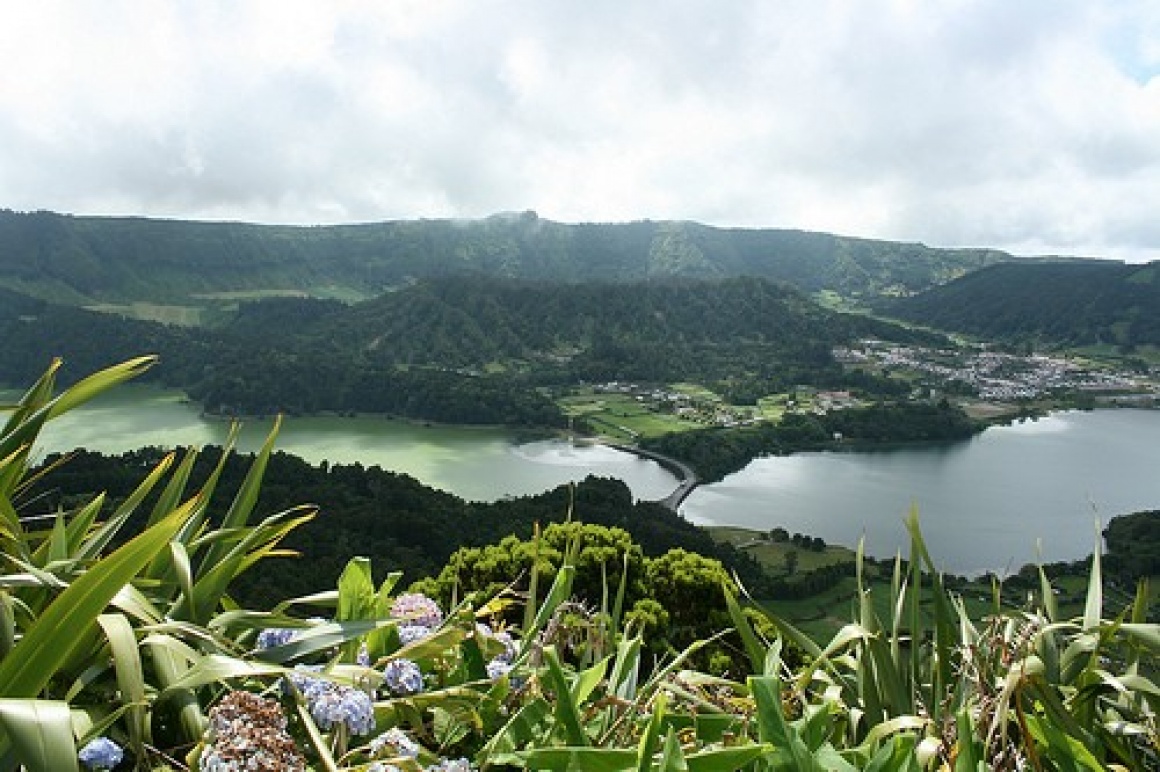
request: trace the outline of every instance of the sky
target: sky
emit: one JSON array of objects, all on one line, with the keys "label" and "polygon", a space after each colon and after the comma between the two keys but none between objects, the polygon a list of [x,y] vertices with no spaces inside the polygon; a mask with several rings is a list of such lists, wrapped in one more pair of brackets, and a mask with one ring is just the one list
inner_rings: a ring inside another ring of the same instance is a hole
[{"label": "sky", "polygon": [[1022,254],[1084,255],[1141,261],[1160,259],[1160,4],[1152,0],[583,0],[330,0],[74,0],[0,3],[0,208],[311,225],[416,218],[473,218],[526,209],[563,222],[689,219],[720,226],[796,228],[941,246],[987,246]]}]

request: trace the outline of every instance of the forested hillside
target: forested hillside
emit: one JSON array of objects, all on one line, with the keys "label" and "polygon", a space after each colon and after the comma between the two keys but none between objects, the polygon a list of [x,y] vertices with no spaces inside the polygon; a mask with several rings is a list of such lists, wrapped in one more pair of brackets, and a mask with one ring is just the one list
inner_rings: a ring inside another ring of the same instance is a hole
[{"label": "forested hillside", "polygon": [[679,280],[633,284],[513,282],[478,278],[430,279],[355,305],[311,299],[271,299],[244,304],[233,318],[213,329],[174,327],[29,300],[0,309],[0,332],[8,343],[0,353],[0,382],[28,381],[53,356],[63,356],[74,374],[95,369],[145,350],[162,355],[155,377],[183,389],[213,412],[257,414],[330,411],[382,412],[448,422],[558,425],[563,419],[540,388],[596,380],[739,382],[841,384],[846,376],[830,355],[832,347],[862,337],[925,341],[931,337],[865,317],[826,311],[792,288],[753,278],[698,282]]},{"label": "forested hillside", "polygon": [[[288,536],[283,545],[306,555],[309,559],[265,561],[238,585],[239,594],[248,604],[265,604],[318,590],[338,575],[352,554],[370,555],[382,573],[391,570],[403,571],[407,582],[436,575],[457,548],[490,544],[510,535],[529,539],[535,526],[565,520],[571,512],[575,520],[625,529],[648,556],[658,556],[676,547],[719,559],[756,592],[766,593],[770,580],[754,560],[728,545],[715,543],[707,532],[660,505],[634,501],[625,482],[591,477],[570,489],[567,485],[545,493],[489,503],[469,502],[426,486],[411,477],[374,466],[329,464],[313,465],[286,453],[273,453],[266,470],[260,505],[267,511],[281,511],[306,502],[320,507],[320,515]],[[114,504],[130,495],[143,473],[157,464],[165,453],[159,448],[146,448],[116,456],[78,450],[29,495],[38,496],[41,506],[65,505],[81,496],[103,490]],[[200,484],[220,459],[221,448],[209,447],[202,450],[192,479]],[[239,486],[247,468],[247,458],[233,458],[223,469],[221,485]],[[52,466],[56,456],[45,460],[45,467]],[[212,513],[216,519],[225,515],[224,510]]]},{"label": "forested hillside", "polygon": [[199,305],[228,292],[290,292],[331,297],[368,297],[416,278],[460,274],[575,282],[597,280],[621,282],[666,277],[707,278],[754,276],[790,282],[807,291],[830,289],[847,296],[917,291],[1010,257],[1002,252],[984,249],[937,249],[918,244],[866,240],[819,233],[768,229],[721,229],[688,222],[640,222],[616,224],[566,224],[543,220],[531,212],[470,221],[428,220],[308,227],[68,216],[49,212],[19,213],[0,209],[0,284],[35,296],[73,304],[141,301]]},{"label": "forested hillside", "polygon": [[1140,345],[1160,345],[1160,263],[1134,264],[1103,261],[1056,263],[1011,263],[989,267],[942,286],[892,304],[889,312],[901,318],[945,330],[968,333],[991,339],[1041,344],[1075,346],[1109,344],[1128,350]]}]

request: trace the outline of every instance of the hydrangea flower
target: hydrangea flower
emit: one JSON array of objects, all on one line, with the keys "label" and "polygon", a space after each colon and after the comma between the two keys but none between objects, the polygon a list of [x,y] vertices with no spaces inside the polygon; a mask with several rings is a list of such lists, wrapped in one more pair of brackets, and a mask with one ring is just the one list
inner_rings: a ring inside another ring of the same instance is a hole
[{"label": "hydrangea flower", "polygon": [[306,769],[304,759],[286,730],[287,720],[278,702],[244,691],[235,691],[226,696],[209,714],[209,734],[205,748],[199,758],[198,769],[202,772],[302,772]]},{"label": "hydrangea flower", "polygon": [[407,593],[397,597],[392,605],[391,615],[395,617],[408,620],[412,624],[420,625],[432,629],[436,628],[443,622],[443,615],[437,604],[432,599],[421,593]]},{"label": "hydrangea flower", "polygon": [[488,677],[494,681],[509,673],[513,668],[512,664],[497,657],[487,663],[486,670]]},{"label": "hydrangea flower", "polygon": [[403,731],[396,727],[387,730],[372,740],[369,744],[369,750],[373,756],[377,756],[386,754],[393,757],[402,757],[417,758],[421,750],[420,746]]},{"label": "hydrangea flower", "polygon": [[[300,664],[295,666],[294,672],[287,674],[287,680],[308,702],[330,687],[331,682],[325,679],[315,677],[307,674],[320,672],[322,668],[318,665],[304,665]],[[284,693],[290,694],[289,686],[284,683],[283,688]]]},{"label": "hydrangea flower", "polygon": [[315,695],[313,699],[309,700],[308,707],[315,722],[320,729],[327,731],[339,724],[345,724],[352,735],[367,735],[374,729],[375,723],[372,699],[369,695],[357,688],[339,684],[329,684],[329,688]]},{"label": "hydrangea flower", "polygon": [[356,663],[364,667],[370,667],[372,662],[367,644],[362,642],[356,656]]},{"label": "hydrangea flower", "polygon": [[299,631],[295,629],[285,628],[268,628],[259,632],[256,642],[256,649],[262,650],[277,646],[285,645],[295,638]]},{"label": "hydrangea flower", "polygon": [[383,671],[383,679],[388,690],[395,696],[402,696],[416,694],[422,691],[424,686],[422,672],[416,663],[406,658],[398,658],[387,663]]},{"label": "hydrangea flower", "polygon": [[426,772],[474,772],[475,768],[468,759],[464,758],[454,759],[442,759],[437,763],[426,768]]},{"label": "hydrangea flower", "polygon": [[397,766],[379,761],[381,762],[375,762],[367,768],[367,772],[401,772]]},{"label": "hydrangea flower", "polygon": [[79,752],[78,757],[82,764],[91,769],[111,770],[124,759],[122,749],[113,741],[105,737],[97,737],[86,744]]},{"label": "hydrangea flower", "polygon": [[494,659],[508,663],[513,662],[518,654],[518,645],[511,635],[504,630],[492,636],[504,646],[504,651]]},{"label": "hydrangea flower", "polygon": [[433,631],[431,628],[421,625],[415,624],[402,624],[397,629],[399,638],[402,645],[408,645],[416,641],[429,637]]}]

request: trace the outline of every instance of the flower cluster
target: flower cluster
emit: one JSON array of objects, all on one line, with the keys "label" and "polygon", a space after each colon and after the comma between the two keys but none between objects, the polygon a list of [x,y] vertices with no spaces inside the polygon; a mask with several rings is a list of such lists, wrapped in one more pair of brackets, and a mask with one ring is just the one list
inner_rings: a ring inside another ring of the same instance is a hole
[{"label": "flower cluster", "polygon": [[199,771],[208,772],[303,772],[306,768],[304,759],[286,730],[287,722],[280,705],[276,702],[245,691],[235,691],[226,696],[209,714],[209,739],[199,761]]},{"label": "flower cluster", "polygon": [[464,758],[454,759],[442,759],[437,763],[426,768],[426,772],[474,772],[475,768],[468,759]]},{"label": "flower cluster", "polygon": [[420,746],[403,731],[397,728],[391,728],[382,733],[370,742],[368,748],[372,755],[377,756],[417,758],[420,752]]},{"label": "flower cluster", "polygon": [[409,593],[398,596],[391,607],[391,615],[404,620],[413,625],[418,625],[432,630],[440,626],[443,620],[442,612],[434,601],[422,593]]},{"label": "flower cluster", "polygon": [[372,699],[365,691],[349,686],[330,683],[330,688],[317,693],[308,705],[312,717],[319,728],[326,731],[339,724],[345,724],[352,735],[366,735],[374,729],[375,723]]},{"label": "flower cluster", "polygon": [[86,744],[78,753],[79,760],[90,769],[111,770],[120,763],[123,757],[122,749],[113,741],[105,737],[97,737]]},{"label": "flower cluster", "polygon": [[320,671],[318,666],[296,666],[296,672],[288,674],[288,680],[306,701],[309,712],[320,729],[326,731],[339,724],[344,724],[352,735],[366,735],[374,729],[375,721],[371,697],[361,689],[306,674]]},{"label": "flower cluster", "polygon": [[286,628],[270,628],[261,630],[258,634],[255,647],[259,650],[263,650],[287,644],[295,638],[299,631],[294,629]]},{"label": "flower cluster", "polygon": [[501,643],[504,647],[503,651],[488,662],[486,666],[488,677],[494,680],[508,674],[512,669],[514,661],[518,653],[518,647],[515,640],[505,630],[494,634],[493,638]]},{"label": "flower cluster", "polygon": [[411,660],[404,658],[398,658],[388,662],[383,670],[383,681],[388,691],[395,696],[404,696],[416,694],[422,691],[424,687],[423,675],[418,665]]}]

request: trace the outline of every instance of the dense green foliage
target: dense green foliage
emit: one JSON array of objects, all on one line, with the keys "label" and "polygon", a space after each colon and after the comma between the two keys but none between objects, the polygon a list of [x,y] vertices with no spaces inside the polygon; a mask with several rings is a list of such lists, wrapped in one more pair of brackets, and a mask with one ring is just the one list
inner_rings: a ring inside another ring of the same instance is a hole
[{"label": "dense green foliage", "polygon": [[[236,580],[277,553],[281,540],[313,517],[308,507],[257,518],[275,434],[251,461],[220,521],[209,506],[226,487],[222,464],[197,487],[191,483],[198,452],[165,455],[108,514],[101,496],[53,504],[31,493],[30,450],[45,423],[151,365],[140,358],[97,374],[57,396],[54,366],[26,392],[0,433],[0,716],[0,772],[75,772],[80,768],[159,770],[408,770],[522,769],[693,772],[859,772],[1154,769],[1158,764],[1156,658],[1160,651],[1160,627],[1146,623],[1147,589],[1113,618],[1105,617],[1100,553],[1093,558],[1083,616],[1060,618],[1046,574],[1025,610],[995,609],[986,620],[972,619],[933,565],[912,513],[910,560],[897,562],[881,613],[857,565],[857,602],[851,621],[829,642],[812,641],[771,611],[742,607],[718,564],[676,549],[649,564],[620,530],[570,524],[524,546],[530,578],[537,554],[557,553],[551,583],[530,581],[523,594],[475,594],[443,610],[427,597],[399,592],[395,573],[376,583],[368,559],[352,557],[326,590],[263,610],[239,607],[231,592]],[[743,667],[715,677],[690,667],[708,638],[658,661],[645,656],[640,628],[697,624],[722,597]],[[639,578],[655,592],[625,615],[621,590]],[[485,626],[513,602],[523,607],[523,622],[496,629]],[[598,611],[571,600],[579,591],[592,596],[596,564],[603,565]],[[644,570],[614,586],[605,580],[618,566]],[[782,656],[793,643],[800,662]],[[147,510],[144,528],[128,525]]]},{"label": "dense green foliage", "polygon": [[1141,578],[1160,575],[1160,511],[1153,510],[1134,513],[1113,518],[1103,533],[1108,554],[1106,564],[1107,572],[1126,585],[1131,585]]},{"label": "dense green foliage", "polygon": [[[564,520],[569,514],[590,524],[622,528],[649,557],[677,548],[719,559],[749,587],[763,596],[770,581],[753,560],[728,545],[717,545],[706,532],[662,506],[646,502],[634,502],[629,488],[621,481],[595,478],[540,494],[487,503],[469,502],[425,486],[409,476],[360,465],[312,465],[294,456],[275,451],[267,462],[261,500],[264,507],[279,511],[307,501],[318,507],[320,515],[285,538],[283,545],[309,556],[309,560],[267,560],[235,583],[235,593],[249,604],[268,604],[307,593],[329,582],[355,552],[373,557],[376,565],[402,572],[406,582],[437,574],[458,547],[494,544],[507,535],[530,539],[536,526]],[[141,477],[165,455],[160,449],[144,449],[113,457],[81,449],[69,455],[69,461],[28,492],[46,506],[64,505],[102,491],[112,505],[130,494]],[[203,448],[190,479],[197,484],[219,465],[221,448]],[[218,474],[222,485],[238,485],[247,467],[245,456],[227,458]],[[46,458],[44,469],[55,466],[60,457]],[[211,506],[210,516],[220,518],[225,514]]]},{"label": "dense green foliage", "polygon": [[917,244],[864,240],[803,231],[722,229],[686,222],[639,222],[619,224],[562,224],[540,219],[532,212],[473,221],[427,220],[319,227],[302,227],[67,216],[49,212],[21,213],[0,210],[0,284],[63,303],[147,301],[201,305],[214,293],[280,290],[332,296],[371,296],[415,278],[464,274],[556,281],[635,281],[666,277],[709,278],[756,276],[790,282],[807,291],[830,289],[846,295],[919,290],[1010,256],[994,250],[936,249]]},{"label": "dense green foliage", "polygon": [[1106,261],[1054,263],[1020,262],[993,266],[889,306],[891,315],[940,329],[968,333],[988,339],[1051,346],[1117,345],[1126,351],[1141,345],[1160,346],[1160,263],[1128,264]]},{"label": "dense green foliage", "polygon": [[428,280],[355,305],[308,299],[272,299],[245,304],[230,320],[213,329],[176,327],[51,304],[28,300],[0,309],[0,333],[9,344],[0,352],[0,381],[17,382],[34,377],[48,353],[65,358],[74,373],[100,368],[146,346],[162,356],[154,376],[185,391],[212,412],[230,414],[312,413],[322,411],[387,413],[441,422],[560,426],[564,418],[541,389],[562,384],[623,379],[659,382],[687,379],[723,384],[723,388],[766,388],[798,382],[840,385],[852,380],[865,385],[868,377],[855,373],[847,376],[831,356],[832,347],[864,336],[928,343],[933,337],[867,318],[825,311],[794,289],[757,279],[629,284],[552,284],[475,279]]},{"label": "dense green foliage", "polygon": [[923,402],[881,403],[865,407],[831,411],[823,415],[787,414],[778,424],[766,423],[736,428],[717,427],[666,435],[645,440],[642,445],[651,450],[682,460],[697,470],[703,481],[715,481],[743,468],[751,459],[764,455],[781,455],[796,451],[855,447],[872,443],[878,444],[951,441],[965,439],[981,430],[981,425],[971,419],[959,408],[943,401],[936,404]]}]

